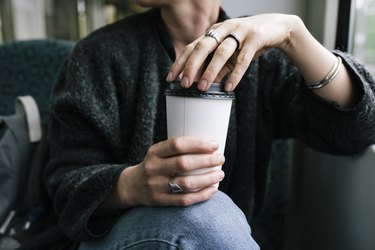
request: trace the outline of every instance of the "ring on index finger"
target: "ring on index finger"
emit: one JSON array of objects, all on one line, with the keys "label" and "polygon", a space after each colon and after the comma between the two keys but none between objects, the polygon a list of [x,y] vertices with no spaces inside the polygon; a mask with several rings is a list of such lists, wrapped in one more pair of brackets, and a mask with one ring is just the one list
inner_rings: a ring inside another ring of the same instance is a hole
[{"label": "ring on index finger", "polygon": [[232,33],[231,33],[225,37],[225,39],[230,38],[234,39],[236,42],[237,43],[236,50],[240,50],[241,48],[241,43],[239,38],[236,34]]},{"label": "ring on index finger", "polygon": [[218,34],[215,29],[209,29],[205,34],[205,36],[213,38],[218,43],[216,44],[220,44],[218,36]]}]

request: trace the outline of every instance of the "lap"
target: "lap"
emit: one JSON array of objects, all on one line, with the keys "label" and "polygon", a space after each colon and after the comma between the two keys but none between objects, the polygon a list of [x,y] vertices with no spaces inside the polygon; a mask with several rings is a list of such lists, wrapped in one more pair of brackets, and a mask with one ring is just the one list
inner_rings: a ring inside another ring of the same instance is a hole
[{"label": "lap", "polygon": [[223,193],[219,192],[216,195],[207,201],[186,207],[145,207],[143,206],[130,209],[122,215],[111,231],[107,235],[100,239],[94,241],[81,244],[80,250],[91,249],[215,249],[219,246],[223,249],[258,249],[257,244],[252,240],[250,228],[243,213],[233,202],[228,196]]}]

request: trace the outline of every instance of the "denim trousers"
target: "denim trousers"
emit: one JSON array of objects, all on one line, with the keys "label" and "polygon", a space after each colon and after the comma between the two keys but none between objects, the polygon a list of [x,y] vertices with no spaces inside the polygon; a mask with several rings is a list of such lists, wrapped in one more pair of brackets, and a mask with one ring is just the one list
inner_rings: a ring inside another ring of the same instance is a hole
[{"label": "denim trousers", "polygon": [[126,211],[119,219],[112,229],[104,237],[88,242],[84,242],[80,244],[79,250],[99,250],[107,249],[112,250],[129,249],[133,250],[144,249],[184,249],[188,250],[193,249],[228,249],[232,250],[243,249],[255,250],[260,248],[251,236],[251,230],[243,213],[226,194],[219,192],[209,200],[186,207],[148,207],[142,206],[133,208]]}]

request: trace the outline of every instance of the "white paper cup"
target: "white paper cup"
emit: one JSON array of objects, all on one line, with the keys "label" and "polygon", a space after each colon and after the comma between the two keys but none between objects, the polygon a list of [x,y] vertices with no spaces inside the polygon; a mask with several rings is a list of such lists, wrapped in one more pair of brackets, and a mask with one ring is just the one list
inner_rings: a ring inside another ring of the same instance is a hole
[{"label": "white paper cup", "polygon": [[[205,137],[216,141],[219,145],[218,153],[224,154],[229,121],[232,102],[235,97],[234,92],[224,92],[221,85],[217,83],[213,83],[208,91],[204,92],[198,91],[196,82],[190,89],[181,88],[180,83],[171,83],[165,91],[166,97],[167,116],[168,138],[180,136],[188,136]],[[220,165],[213,168],[206,168],[198,169],[193,171],[185,172],[184,175],[200,174],[222,168]]]}]

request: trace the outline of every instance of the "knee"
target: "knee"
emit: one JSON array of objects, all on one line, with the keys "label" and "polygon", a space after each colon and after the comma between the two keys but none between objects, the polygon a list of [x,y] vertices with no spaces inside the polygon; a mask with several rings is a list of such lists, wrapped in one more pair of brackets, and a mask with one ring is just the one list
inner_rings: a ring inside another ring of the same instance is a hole
[{"label": "knee", "polygon": [[[184,243],[188,244],[189,248],[196,249],[260,249],[251,236],[251,231],[245,216],[242,212],[233,202],[229,197],[220,192],[209,200],[189,207],[176,209],[175,221],[171,223],[178,223],[183,229],[182,241],[181,242],[183,250]],[[193,244],[197,244],[196,245],[192,247]]]},{"label": "knee", "polygon": [[188,222],[189,228],[193,229],[197,229],[200,231],[220,233],[230,229],[231,232],[239,230],[243,232],[251,233],[250,228],[243,213],[233,202],[230,198],[223,193],[219,192],[213,197],[210,200],[184,208],[178,208],[177,212],[182,220]]},{"label": "knee", "polygon": [[104,244],[110,244],[107,242],[118,242],[124,245],[137,243],[139,247],[149,243],[158,244],[161,242],[167,243],[171,246],[175,246],[180,249],[260,249],[252,238],[250,228],[243,213],[233,202],[230,198],[220,192],[207,201],[186,207],[140,207],[132,209],[125,213],[116,224],[104,241]]}]

